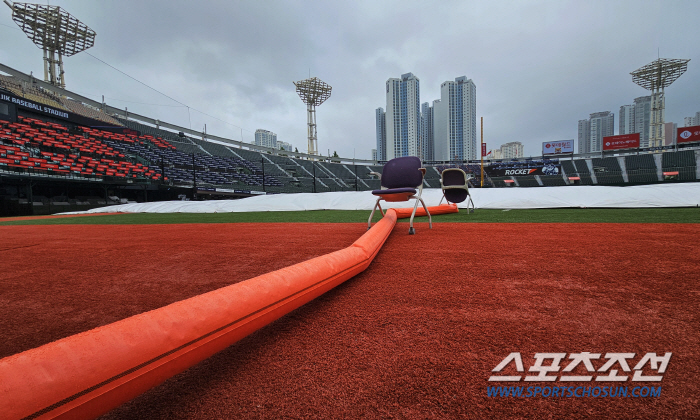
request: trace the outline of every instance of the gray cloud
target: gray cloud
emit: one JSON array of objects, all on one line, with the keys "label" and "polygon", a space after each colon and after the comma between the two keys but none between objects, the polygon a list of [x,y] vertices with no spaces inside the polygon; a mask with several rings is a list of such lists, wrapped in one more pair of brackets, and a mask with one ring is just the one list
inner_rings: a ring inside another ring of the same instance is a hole
[{"label": "gray cloud", "polygon": [[[276,131],[280,140],[290,142],[303,151],[306,147],[306,108],[294,91],[293,81],[315,75],[333,86],[333,96],[318,109],[319,150],[367,159],[375,143],[374,108],[385,106],[384,84],[387,79],[410,71],[421,79],[421,102],[439,99],[439,84],[463,75],[473,79],[477,87],[477,115],[485,118],[484,136],[490,148],[515,139],[524,143],[526,154],[539,155],[542,141],[576,137],[577,121],[596,111],[610,110],[617,115],[620,106],[647,92],[632,83],[630,72],[656,59],[658,48],[662,57],[691,59],[688,72],[667,90],[667,121],[678,122],[700,110],[700,78],[699,29],[691,17],[700,13],[700,3],[693,1],[662,2],[658,1],[526,1],[465,2],[385,1],[322,2],[318,1],[126,1],[53,1],[98,32],[95,46],[87,52],[192,108],[187,109],[82,53],[66,60],[67,88],[98,99],[103,94],[111,104],[199,130],[206,124],[209,132],[237,139],[252,140],[255,128]],[[16,27],[7,8],[0,8],[0,62],[20,70],[42,74],[41,52]]]}]

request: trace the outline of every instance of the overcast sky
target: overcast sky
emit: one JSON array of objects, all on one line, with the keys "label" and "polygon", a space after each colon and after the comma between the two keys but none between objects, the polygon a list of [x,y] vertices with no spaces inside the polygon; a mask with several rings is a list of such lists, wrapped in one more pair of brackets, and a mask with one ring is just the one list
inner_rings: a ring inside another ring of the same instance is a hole
[{"label": "overcast sky", "polygon": [[[541,155],[541,142],[577,138],[577,122],[594,112],[613,111],[617,133],[619,107],[648,92],[633,83],[629,73],[659,57],[691,59],[687,72],[666,90],[666,120],[683,125],[683,118],[700,111],[700,1],[425,1],[165,1],[51,1],[50,5],[59,5],[98,33],[93,48],[64,60],[67,89],[100,101],[103,94],[108,104],[197,130],[207,125],[207,132],[251,143],[257,128],[270,130],[305,153],[307,148],[306,109],[291,83],[315,75],[332,86],[332,96],[317,109],[318,151],[368,159],[376,143],[374,111],[385,106],[385,80],[412,71],[421,81],[421,103],[439,99],[440,83],[467,75],[477,86],[477,123],[484,116],[484,139],[490,149],[510,141],[524,142],[526,155]],[[21,71],[43,77],[42,52],[15,26],[9,8],[0,4],[0,62]],[[191,108],[186,108],[98,61],[99,59]]]}]

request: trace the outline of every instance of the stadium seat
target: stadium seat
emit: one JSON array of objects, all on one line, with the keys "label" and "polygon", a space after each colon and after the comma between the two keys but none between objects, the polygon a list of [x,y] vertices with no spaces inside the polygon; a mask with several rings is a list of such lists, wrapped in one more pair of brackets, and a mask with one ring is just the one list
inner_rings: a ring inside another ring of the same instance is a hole
[{"label": "stadium seat", "polygon": [[[457,168],[450,168],[442,171],[440,181],[443,194],[439,204],[441,204],[444,198],[449,203],[460,203],[467,200],[467,209],[468,213],[472,212],[475,208],[468,187],[468,181],[466,173],[462,170]],[[471,202],[471,208],[468,206]]]},{"label": "stadium seat", "polygon": [[376,209],[378,208],[383,215],[384,213],[380,205],[380,201],[393,202],[400,202],[404,201],[415,200],[414,208],[410,220],[409,234],[415,234],[413,223],[419,200],[425,210],[429,218],[429,225],[432,229],[432,218],[422,198],[423,179],[427,169],[422,167],[421,161],[418,157],[410,156],[393,159],[387,162],[383,170],[383,174],[373,173],[380,177],[381,185],[381,189],[372,191],[372,194],[378,196],[377,200],[368,220],[368,231],[371,226],[371,222]]}]

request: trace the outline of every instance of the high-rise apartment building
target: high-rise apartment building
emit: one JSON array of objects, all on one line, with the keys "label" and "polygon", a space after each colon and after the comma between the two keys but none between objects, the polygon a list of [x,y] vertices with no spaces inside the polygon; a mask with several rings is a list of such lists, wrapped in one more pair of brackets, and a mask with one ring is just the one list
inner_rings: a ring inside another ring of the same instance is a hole
[{"label": "high-rise apartment building", "polygon": [[453,81],[446,81],[441,86],[441,101],[434,104],[434,160],[463,160],[476,159],[476,88],[474,82],[465,76],[457,78]]},{"label": "high-rise apartment building", "polygon": [[589,120],[579,120],[578,125],[578,153],[585,153],[602,152],[602,142],[604,137],[614,135],[614,114],[608,111],[590,114]]},{"label": "high-rise apartment building", "polygon": [[620,107],[619,116],[619,135],[635,133],[640,133],[640,147],[649,147],[650,137],[650,132],[652,99],[651,96],[642,96],[634,99],[633,105],[624,105]]},{"label": "high-rise apartment building", "polygon": [[640,147],[649,147],[649,143],[651,131],[650,126],[651,122],[652,100],[651,96],[642,96],[634,99],[635,130],[634,133],[640,133]]},{"label": "high-rise apartment building", "polygon": [[619,118],[619,128],[618,133],[621,135],[635,133],[635,118],[634,105],[624,105],[620,107],[618,116]]},{"label": "high-rise apartment building", "polygon": [[289,151],[289,152],[293,151],[293,147],[290,143],[282,141],[276,141],[277,145],[276,147],[280,150]]},{"label": "high-rise apartment building", "polygon": [[376,108],[375,114],[376,134],[376,160],[387,160],[386,155],[386,115],[383,108]]},{"label": "high-rise apartment building", "polygon": [[255,145],[273,148],[277,148],[277,135],[270,131],[262,129],[257,129],[255,132]]},{"label": "high-rise apartment building", "polygon": [[684,120],[684,126],[687,127],[696,126],[700,125],[700,112],[696,112],[695,116],[691,117],[685,117]]},{"label": "high-rise apartment building", "polygon": [[433,129],[434,123],[434,109],[427,101],[421,105],[421,154],[419,157],[423,160],[434,160],[434,133]]},{"label": "high-rise apartment building", "polygon": [[386,110],[385,114],[386,152],[385,160],[389,160],[397,157],[410,156],[420,156],[420,83],[418,78],[411,73],[407,73],[398,78],[389,78],[386,83]]},{"label": "high-rise apartment building", "polygon": [[664,136],[663,145],[668,146],[676,144],[677,128],[677,124],[672,122],[665,122],[664,125]]},{"label": "high-rise apartment building", "polygon": [[524,157],[524,147],[522,143],[517,141],[515,142],[509,142],[503,145],[498,149],[493,150],[491,159],[507,159],[520,158]]},{"label": "high-rise apartment building", "polygon": [[591,147],[590,142],[590,120],[578,120],[578,153],[586,153],[590,152]]},{"label": "high-rise apartment building", "polygon": [[602,146],[603,138],[607,136],[614,136],[614,114],[608,111],[604,112],[591,114],[590,119],[590,134],[591,138],[590,142],[591,146],[591,152],[598,152],[602,151]]}]

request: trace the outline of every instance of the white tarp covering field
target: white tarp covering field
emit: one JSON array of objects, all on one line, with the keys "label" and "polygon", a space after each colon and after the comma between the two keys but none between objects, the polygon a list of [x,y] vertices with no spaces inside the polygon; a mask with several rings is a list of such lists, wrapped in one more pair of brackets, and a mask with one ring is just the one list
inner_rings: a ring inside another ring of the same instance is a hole
[{"label": "white tarp covering field", "polygon": [[[662,207],[695,207],[700,205],[700,182],[694,183],[663,184],[621,187],[601,186],[576,186],[554,187],[469,189],[477,209],[515,209],[583,207],[588,208],[639,208]],[[177,201],[122,204],[93,209],[85,212],[65,213],[66,214],[118,212],[135,213],[208,213],[276,211],[329,210],[371,210],[377,198],[368,191],[360,192],[334,192],[263,195],[235,200],[189,201]],[[425,189],[422,195],[427,206],[438,205],[442,196],[441,189]],[[414,202],[382,203],[383,208],[412,206]],[[458,207],[465,208],[465,203],[461,203]]]}]

